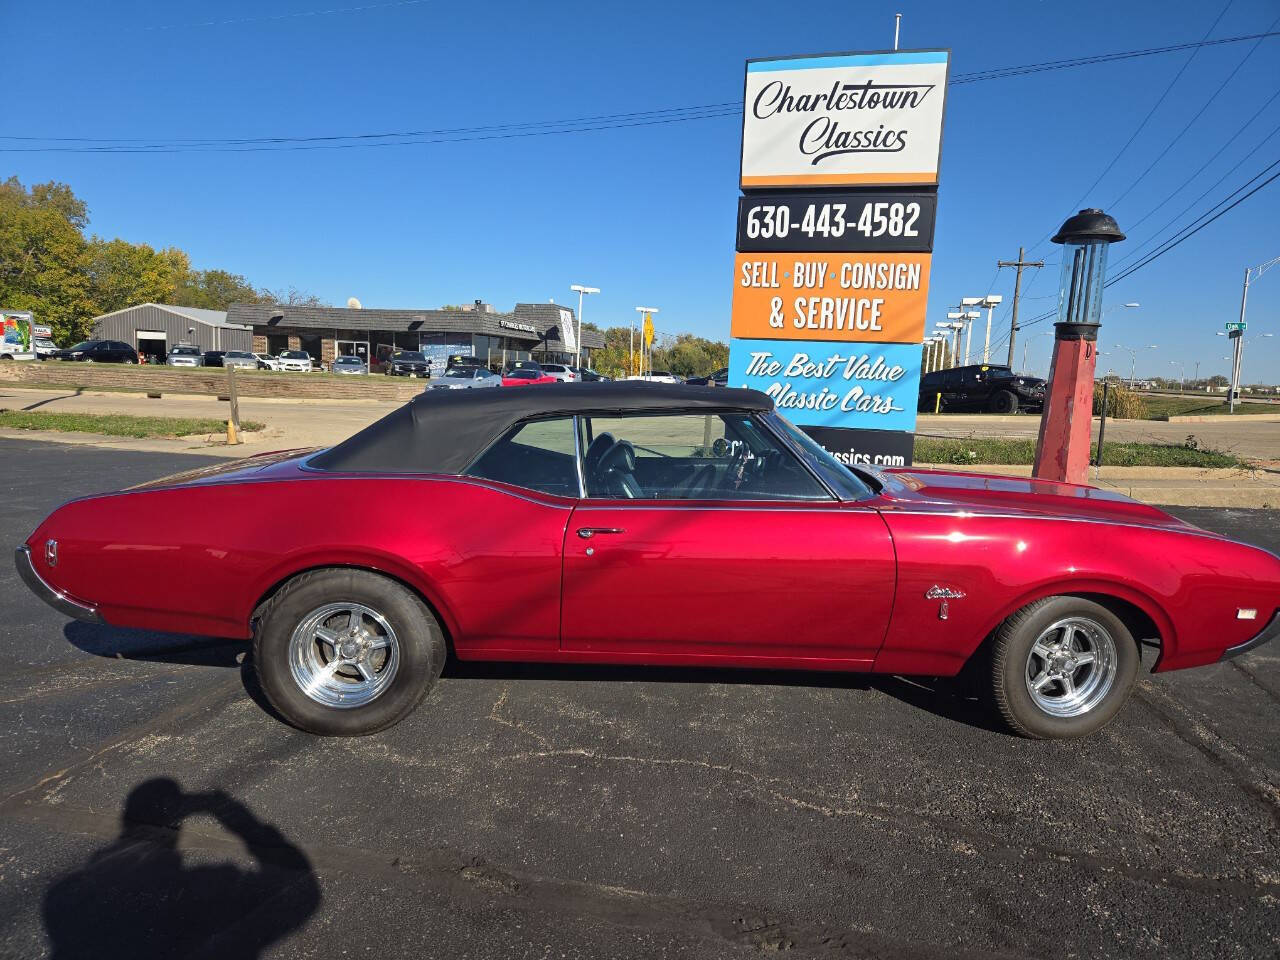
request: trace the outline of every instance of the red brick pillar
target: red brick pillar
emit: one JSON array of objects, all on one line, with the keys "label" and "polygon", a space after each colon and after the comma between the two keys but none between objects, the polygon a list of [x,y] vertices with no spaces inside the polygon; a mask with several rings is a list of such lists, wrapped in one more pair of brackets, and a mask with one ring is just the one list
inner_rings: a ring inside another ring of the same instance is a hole
[{"label": "red brick pillar", "polygon": [[1091,450],[1091,426],[1093,393],[1096,363],[1096,340],[1078,334],[1076,339],[1056,339],[1044,410],[1041,421],[1033,474],[1036,478],[1080,484],[1086,484]]}]

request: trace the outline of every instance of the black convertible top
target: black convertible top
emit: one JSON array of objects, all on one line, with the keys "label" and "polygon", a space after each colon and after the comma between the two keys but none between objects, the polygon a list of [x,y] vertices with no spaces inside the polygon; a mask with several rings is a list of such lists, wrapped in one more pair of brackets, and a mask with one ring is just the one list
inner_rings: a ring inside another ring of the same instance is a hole
[{"label": "black convertible top", "polygon": [[609,415],[633,412],[690,411],[768,412],[774,408],[772,399],[757,390],[664,384],[641,381],[620,381],[537,385],[486,389],[430,390],[341,443],[312,457],[309,467],[336,472],[369,472],[459,474],[500,436],[521,420],[573,414]]}]

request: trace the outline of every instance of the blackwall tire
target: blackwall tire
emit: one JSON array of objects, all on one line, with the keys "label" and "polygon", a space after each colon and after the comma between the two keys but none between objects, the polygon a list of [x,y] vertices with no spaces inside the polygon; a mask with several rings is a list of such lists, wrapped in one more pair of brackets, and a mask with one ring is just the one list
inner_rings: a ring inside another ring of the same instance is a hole
[{"label": "blackwall tire", "polygon": [[322,736],[361,736],[392,727],[415,709],[438,680],[448,654],[444,634],[436,618],[418,596],[391,579],[369,571],[339,568],[313,571],[299,575],[284,585],[261,610],[254,637],[253,664],[263,694],[284,719],[298,728]]},{"label": "blackwall tire", "polygon": [[1132,689],[1140,660],[1137,643],[1123,622],[1107,608],[1081,597],[1059,596],[1038,601],[1012,615],[999,627],[993,640],[990,678],[994,704],[1012,732],[1033,739],[1066,739],[1086,736],[1099,730],[1121,710]]},{"label": "blackwall tire", "polygon": [[1010,391],[1002,390],[994,394],[989,402],[989,408],[993,413],[1004,414],[1012,414],[1017,412],[1019,407],[1018,397]]}]

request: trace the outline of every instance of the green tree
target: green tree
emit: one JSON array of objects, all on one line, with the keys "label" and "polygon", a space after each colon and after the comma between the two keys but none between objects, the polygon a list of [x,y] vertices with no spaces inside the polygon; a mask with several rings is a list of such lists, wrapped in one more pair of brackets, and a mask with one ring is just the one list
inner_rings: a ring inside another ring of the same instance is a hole
[{"label": "green tree", "polygon": [[233,303],[251,303],[262,302],[267,296],[265,292],[257,290],[244,276],[216,269],[202,271],[190,269],[177,279],[172,301],[173,305],[219,310],[225,310]]},{"label": "green tree", "polygon": [[0,184],[0,307],[33,311],[39,322],[50,324],[60,343],[82,338],[86,331],[86,318],[91,315],[90,285],[85,270],[87,244],[82,233],[88,211],[66,186],[54,183],[36,184],[29,191],[14,177]]},{"label": "green tree", "polygon": [[133,244],[121,239],[105,240],[95,237],[88,245],[86,263],[94,314],[108,313],[141,303],[168,303],[173,300],[179,278],[185,276],[191,269],[186,253],[172,248],[158,251],[146,244]]}]

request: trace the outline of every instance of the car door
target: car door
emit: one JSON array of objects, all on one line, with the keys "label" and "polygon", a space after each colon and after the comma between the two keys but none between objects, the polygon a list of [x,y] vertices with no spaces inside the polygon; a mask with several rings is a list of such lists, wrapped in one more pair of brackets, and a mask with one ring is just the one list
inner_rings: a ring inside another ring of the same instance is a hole
[{"label": "car door", "polygon": [[[835,499],[767,429],[747,415],[583,418],[583,471],[587,495],[574,510],[565,536],[561,650],[597,660],[764,665],[869,667],[887,630],[896,579],[894,550],[884,521],[873,508]],[[631,444],[640,458],[687,460],[647,470],[640,464],[613,487],[606,467],[616,443]],[[741,482],[736,478],[759,469],[761,482]]]}]

